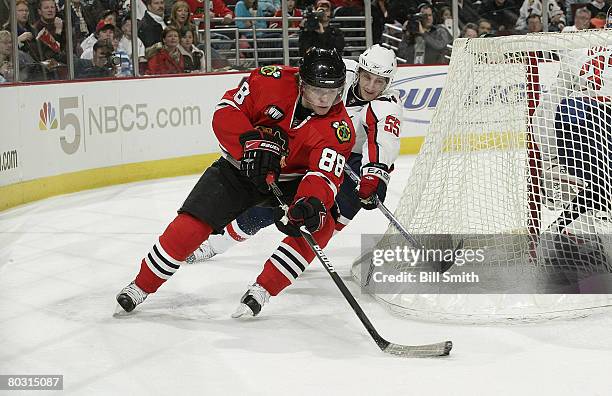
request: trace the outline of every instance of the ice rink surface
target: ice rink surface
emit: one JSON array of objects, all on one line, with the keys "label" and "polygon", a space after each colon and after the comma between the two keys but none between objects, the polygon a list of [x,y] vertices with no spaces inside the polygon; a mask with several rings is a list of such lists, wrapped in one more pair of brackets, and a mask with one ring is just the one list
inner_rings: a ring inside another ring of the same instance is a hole
[{"label": "ice rink surface", "polygon": [[[431,359],[401,359],[380,352],[320,264],[315,261],[295,284],[270,301],[259,317],[244,321],[229,318],[248,284],[252,282],[282,236],[273,227],[206,264],[186,266],[128,317],[114,318],[115,294],[136,275],[142,256],[147,253],[199,176],[195,175],[111,187],[52,198],[0,213],[0,374],[63,374],[65,394],[94,395],[514,395],[612,395],[612,315],[608,312],[581,319],[530,324],[485,326],[429,323],[394,317],[350,280],[350,265],[359,252],[360,233],[385,232],[386,220],[376,211],[361,213],[347,229],[332,240],[326,250],[334,265],[381,334],[393,343],[416,344],[452,340],[455,345],[450,357]],[[395,208],[413,160],[402,156],[393,175],[387,204]]]}]

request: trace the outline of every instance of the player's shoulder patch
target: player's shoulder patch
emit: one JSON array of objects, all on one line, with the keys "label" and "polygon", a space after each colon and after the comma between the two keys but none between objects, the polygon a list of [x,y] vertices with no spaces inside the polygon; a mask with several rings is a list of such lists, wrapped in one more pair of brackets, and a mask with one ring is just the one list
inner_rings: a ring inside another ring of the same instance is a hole
[{"label": "player's shoulder patch", "polygon": [[282,73],[282,66],[271,65],[269,66],[264,66],[259,69],[259,73],[264,76],[268,77],[272,77],[278,79],[281,77]]},{"label": "player's shoulder patch", "polygon": [[270,118],[277,121],[282,119],[285,117],[285,113],[283,112],[281,108],[275,105],[269,105],[264,112],[265,115]]},{"label": "player's shoulder patch", "polygon": [[341,143],[345,143],[350,142],[352,137],[352,133],[349,124],[344,120],[339,121],[334,121],[331,125],[334,130],[337,140]]}]

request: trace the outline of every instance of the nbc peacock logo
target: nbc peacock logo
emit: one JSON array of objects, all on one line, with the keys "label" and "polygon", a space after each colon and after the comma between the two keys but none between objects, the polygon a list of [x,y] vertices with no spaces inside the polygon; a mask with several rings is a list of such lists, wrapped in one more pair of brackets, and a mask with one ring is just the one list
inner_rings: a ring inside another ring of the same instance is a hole
[{"label": "nbc peacock logo", "polygon": [[43,131],[53,129],[58,129],[58,123],[55,112],[55,108],[51,104],[51,102],[45,102],[40,110],[39,115],[40,115],[39,122],[38,127],[39,125],[39,130]]}]

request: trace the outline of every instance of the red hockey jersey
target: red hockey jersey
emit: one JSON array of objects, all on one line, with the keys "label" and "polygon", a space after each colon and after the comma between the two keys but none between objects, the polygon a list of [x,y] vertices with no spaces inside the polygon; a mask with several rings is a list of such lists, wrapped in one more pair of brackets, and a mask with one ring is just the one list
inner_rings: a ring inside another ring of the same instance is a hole
[{"label": "red hockey jersey", "polygon": [[284,66],[265,66],[253,71],[247,79],[242,82],[238,88],[227,91],[218,105],[213,116],[213,128],[225,157],[238,167],[243,151],[238,137],[245,132],[258,128],[278,126],[288,133],[288,154],[281,163],[280,181],[302,178],[295,198],[311,196],[317,197],[327,208],[331,207],[343,178],[343,167],[355,143],[355,134],[349,117],[342,103],[335,104],[325,116],[311,115],[297,125],[293,122],[299,94],[297,79],[298,68]]}]

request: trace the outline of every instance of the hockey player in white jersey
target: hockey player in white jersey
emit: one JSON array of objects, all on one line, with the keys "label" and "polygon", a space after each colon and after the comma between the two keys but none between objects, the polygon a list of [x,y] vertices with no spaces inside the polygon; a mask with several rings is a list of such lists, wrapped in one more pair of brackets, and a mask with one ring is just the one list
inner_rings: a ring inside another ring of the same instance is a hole
[{"label": "hockey player in white jersey", "polygon": [[[393,164],[399,153],[402,110],[398,92],[390,88],[391,82],[397,69],[397,64],[394,52],[379,45],[374,45],[361,54],[358,62],[351,60],[345,60],[347,72],[347,84],[342,97],[356,133],[356,142],[347,163],[356,173],[362,175],[358,187],[349,177],[345,177],[336,197],[337,214],[336,232],[341,230],[351,221],[361,208],[368,210],[376,208],[374,195],[382,202],[386,195],[386,190]],[[185,261],[193,263],[204,261],[224,252],[236,243],[247,239],[258,231],[274,222],[272,211],[267,208],[252,208],[230,223],[221,235],[213,235]],[[289,260],[273,256],[272,261],[292,282],[304,270]]]}]

